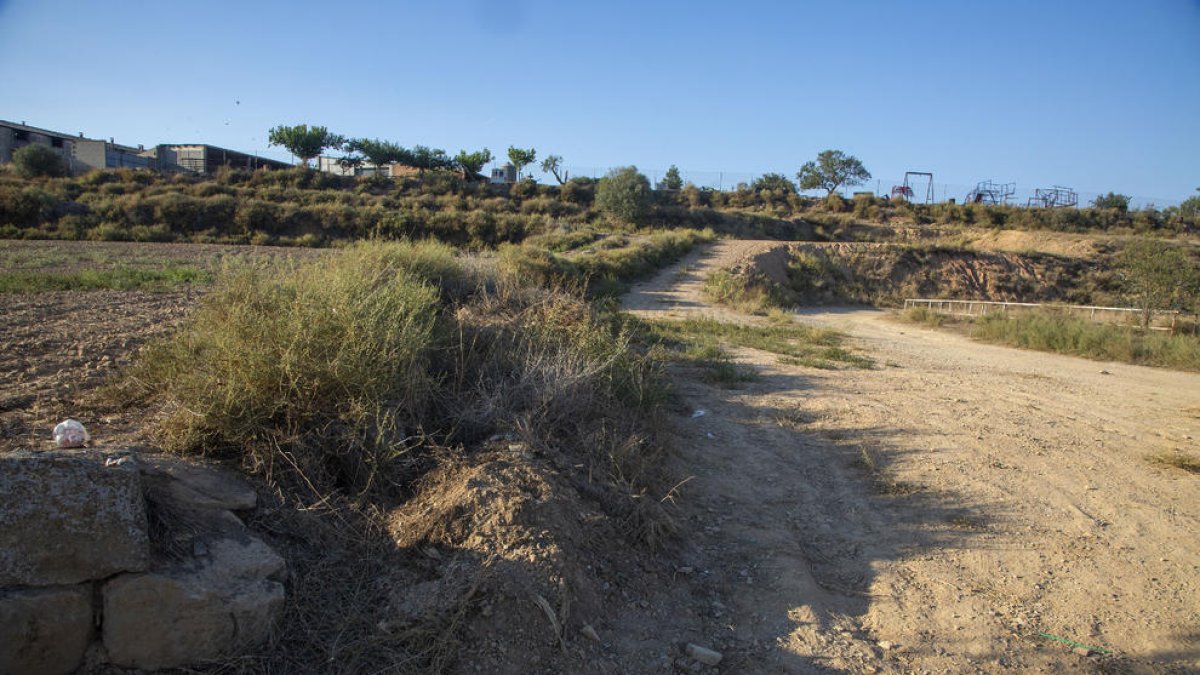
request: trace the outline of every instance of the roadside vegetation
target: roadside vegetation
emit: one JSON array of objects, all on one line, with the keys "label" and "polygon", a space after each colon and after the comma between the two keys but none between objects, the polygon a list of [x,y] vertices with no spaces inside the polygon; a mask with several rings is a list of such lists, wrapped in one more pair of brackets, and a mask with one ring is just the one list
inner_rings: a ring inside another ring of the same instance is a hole
[{"label": "roadside vegetation", "polygon": [[681,229],[677,230],[610,232],[592,229],[550,233],[532,237],[521,245],[501,246],[498,255],[501,266],[521,278],[538,283],[552,285],[566,284],[583,287],[593,296],[612,296],[624,291],[626,283],[646,276],[681,257],[697,244],[714,240],[716,236],[712,230]]},{"label": "roadside vegetation", "polygon": [[1152,331],[1139,328],[1098,323],[1051,310],[1015,314],[993,313],[978,318],[945,316],[924,308],[911,308],[901,315],[907,320],[935,327],[946,327],[959,330],[978,340],[1022,348],[1067,354],[1103,361],[1112,361],[1200,372],[1200,335],[1182,333],[1170,334],[1164,331]]},{"label": "roadside vegetation", "polygon": [[452,248],[436,243],[359,244],[318,260],[267,265],[250,261],[226,268],[197,311],[176,335],[149,348],[132,369],[122,391],[162,409],[158,430],[165,447],[174,451],[236,457],[251,471],[283,478],[314,501],[336,491],[357,498],[400,495],[436,450],[479,442],[497,433],[520,432],[563,451],[590,453],[584,460],[627,477],[642,475],[626,466],[652,456],[616,456],[616,446],[596,438],[620,427],[631,433],[652,418],[666,391],[651,360],[631,347],[632,334],[567,291],[537,287],[463,263]]},{"label": "roadside vegetation", "polygon": [[778,355],[780,363],[824,369],[855,368],[872,368],[873,360],[843,347],[844,336],[835,331],[802,325],[794,322],[783,312],[775,312],[769,325],[748,325],[723,322],[708,318],[654,321],[631,318],[626,320],[636,327],[636,333],[651,349],[651,353],[664,359],[700,366],[710,381],[727,386],[732,386],[757,378],[753,370],[735,363],[729,350],[744,348],[760,350]]}]

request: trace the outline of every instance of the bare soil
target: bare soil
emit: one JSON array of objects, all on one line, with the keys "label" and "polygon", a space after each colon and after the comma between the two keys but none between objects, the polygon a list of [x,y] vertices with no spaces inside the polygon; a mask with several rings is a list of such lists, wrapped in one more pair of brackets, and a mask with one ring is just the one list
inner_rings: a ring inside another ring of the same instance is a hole
[{"label": "bare soil", "polygon": [[[1195,475],[1146,461],[1158,452],[1195,452],[1200,436],[1200,375],[982,345],[963,337],[898,323],[876,309],[836,308],[801,312],[797,320],[841,329],[882,366],[873,370],[824,371],[780,364],[774,355],[746,350],[738,360],[757,367],[762,377],[738,390],[723,390],[681,378],[680,391],[689,413],[677,419],[681,465],[693,475],[679,503],[690,529],[681,562],[696,571],[653,605],[664,608],[657,635],[685,634],[675,617],[695,611],[711,619],[693,630],[732,654],[731,672],[810,672],[826,668],[850,672],[1186,672],[1200,668],[1200,482]],[[774,242],[720,242],[632,291],[626,306],[646,317],[674,318],[696,313],[730,319],[730,312],[708,306],[700,292],[705,274],[774,247]],[[1039,633],[1113,652],[1089,655]]]}]

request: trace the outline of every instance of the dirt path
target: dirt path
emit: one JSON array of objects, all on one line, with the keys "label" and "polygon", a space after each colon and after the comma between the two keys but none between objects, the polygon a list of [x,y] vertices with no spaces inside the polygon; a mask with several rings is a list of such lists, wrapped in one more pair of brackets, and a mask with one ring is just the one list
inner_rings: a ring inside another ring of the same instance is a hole
[{"label": "dirt path", "polygon": [[[757,367],[762,377],[738,390],[719,389],[681,377],[680,471],[695,477],[684,486],[685,545],[675,582],[650,600],[654,638],[618,627],[645,625],[647,609],[634,604],[616,627],[618,653],[641,654],[644,664],[660,657],[663,636],[714,646],[728,654],[721,667],[733,672],[813,672],[828,668],[852,672],[1185,672],[1200,667],[1200,477],[1145,461],[1150,453],[1197,448],[1200,437],[1200,375],[1093,361],[979,344],[959,336],[895,322],[879,311],[851,309],[802,312],[797,320],[840,328],[880,365],[874,370],[824,371],[780,364],[773,355],[745,350],[738,358]],[[676,317],[695,312],[735,320],[737,316],[706,304],[699,292],[706,272],[773,246],[768,242],[720,242],[631,291],[625,306],[645,316]],[[1039,632],[1110,650],[1114,654],[1085,656]]]}]

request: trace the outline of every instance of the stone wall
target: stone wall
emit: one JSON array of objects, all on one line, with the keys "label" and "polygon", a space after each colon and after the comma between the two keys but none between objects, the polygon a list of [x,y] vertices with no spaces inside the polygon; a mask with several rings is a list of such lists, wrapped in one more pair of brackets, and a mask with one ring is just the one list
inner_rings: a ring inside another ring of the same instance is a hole
[{"label": "stone wall", "polygon": [[256,493],[236,476],[166,456],[122,451],[91,451],[0,454],[0,673],[72,673],[86,663],[146,669],[177,667],[230,655],[265,640],[284,604],[285,561],[243,525],[236,513],[255,508]]}]

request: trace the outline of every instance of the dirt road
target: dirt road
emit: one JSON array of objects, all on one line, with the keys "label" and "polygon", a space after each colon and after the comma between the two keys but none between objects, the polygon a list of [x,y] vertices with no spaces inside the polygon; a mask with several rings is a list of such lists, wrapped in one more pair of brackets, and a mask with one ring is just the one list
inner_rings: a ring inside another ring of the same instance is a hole
[{"label": "dirt road", "polygon": [[[1178,672],[1200,670],[1200,476],[1148,462],[1147,455],[1200,447],[1200,375],[1094,361],[980,344],[960,336],[896,322],[883,312],[856,308],[801,311],[796,320],[839,328],[879,364],[875,369],[827,371],[780,364],[774,355],[744,350],[738,358],[757,367],[762,377],[740,389],[719,389],[684,377],[679,385],[687,410],[678,418],[679,470],[691,476],[680,504],[687,523],[678,584],[658,592],[655,633],[717,646],[729,655],[721,667],[734,672],[813,672],[828,668],[852,672]],[[625,306],[645,316],[665,318],[695,313],[737,318],[705,303],[699,291],[706,272],[772,246],[765,242],[720,242],[634,289]],[[653,659],[653,642],[619,630],[626,654],[642,649]],[[1112,652],[1089,655],[1039,632]],[[628,626],[645,622],[644,610],[628,612]]]}]

